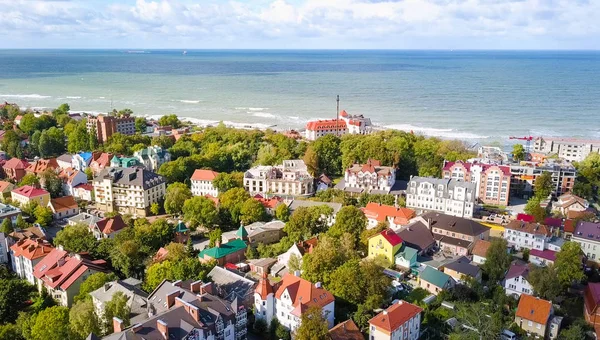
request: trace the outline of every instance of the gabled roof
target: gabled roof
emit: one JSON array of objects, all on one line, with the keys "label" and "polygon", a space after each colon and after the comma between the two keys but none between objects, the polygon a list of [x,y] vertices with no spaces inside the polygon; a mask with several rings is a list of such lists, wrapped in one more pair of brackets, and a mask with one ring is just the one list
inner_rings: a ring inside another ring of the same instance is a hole
[{"label": "gabled roof", "polygon": [[440,288],[444,287],[448,281],[452,279],[450,276],[440,271],[429,266],[425,266],[427,267],[419,274],[419,278],[436,286]]},{"label": "gabled roof", "polygon": [[26,239],[39,239],[44,240],[46,237],[45,233],[41,227],[34,226],[24,229],[17,229],[8,235],[12,238],[17,241],[20,241]]},{"label": "gabled roof", "polygon": [[530,256],[534,256],[542,258],[551,261],[555,261],[557,252],[548,249],[544,250],[531,249],[530,252]]},{"label": "gabled roof", "polygon": [[101,220],[96,222],[96,226],[103,234],[108,235],[114,232],[116,232],[126,227],[126,226],[120,214],[110,218],[105,218]]},{"label": "gabled roof", "polygon": [[29,185],[26,185],[12,190],[12,193],[15,193],[22,196],[28,197],[28,198],[41,196],[46,195],[50,195],[48,194],[50,193],[43,189],[39,189]]},{"label": "gabled roof", "polygon": [[412,223],[399,231],[398,234],[406,244],[418,250],[419,252],[429,248],[430,247],[435,244],[435,240],[430,230],[421,221],[417,221],[414,223]]},{"label": "gabled roof", "polygon": [[369,320],[369,324],[387,331],[391,333],[396,330],[408,321],[423,311],[424,310],[420,307],[402,300],[398,301],[400,302],[395,303],[384,311]]},{"label": "gabled roof", "polygon": [[547,237],[551,236],[551,231],[549,227],[543,224],[535,223],[531,223],[517,220],[513,220],[504,227],[507,229],[509,229],[536,235],[541,235]]},{"label": "gabled roof", "polygon": [[86,162],[89,163],[92,159],[92,153],[90,152],[81,152],[77,154],[80,157]]},{"label": "gabled roof", "polygon": [[351,318],[347,320],[342,322],[338,324],[334,327],[329,330],[329,336],[330,340],[365,340],[360,330]]},{"label": "gabled roof", "polygon": [[281,299],[284,292],[287,291],[292,302],[292,306],[296,307],[292,313],[294,315],[299,317],[308,307],[315,305],[323,308],[335,300],[333,295],[322,287],[320,283],[314,284],[306,280],[291,274],[286,274],[283,278],[282,282],[275,295],[275,299]]},{"label": "gabled roof", "polygon": [[225,257],[225,256],[247,248],[246,243],[242,240],[236,239],[229,242],[223,244],[219,247],[215,247],[203,250],[197,256],[202,259],[207,256],[217,259]]},{"label": "gabled roof", "polygon": [[26,169],[29,165],[29,164],[26,160],[22,160],[17,158],[12,158],[6,162],[3,167],[3,168],[7,168],[17,170],[22,170]]},{"label": "gabled roof", "polygon": [[98,260],[92,261],[80,255],[70,255],[65,251],[59,248],[56,248],[34,267],[34,273],[35,277],[43,281],[44,285],[54,288],[60,287],[63,291],[67,289],[76,281],[89,269],[97,271],[107,272],[105,260]]},{"label": "gabled roof", "polygon": [[518,307],[516,312],[516,316],[526,320],[535,322],[539,324],[546,325],[551,315],[552,311],[552,305],[550,301],[545,300],[538,298],[532,296],[527,294],[521,294]]},{"label": "gabled roof", "polygon": [[511,279],[517,277],[522,277],[527,278],[529,274],[530,269],[528,264],[522,262],[518,262],[514,261],[511,265],[505,277],[506,280]]},{"label": "gabled roof", "polygon": [[322,120],[312,121],[308,122],[306,126],[306,130],[314,131],[317,130],[346,129],[346,123],[344,120],[340,119],[332,119],[328,120]]},{"label": "gabled roof", "polygon": [[544,219],[544,224],[548,226],[556,228],[560,228],[562,225],[562,220],[563,219],[557,218],[548,217]]},{"label": "gabled roof", "polygon": [[600,304],[600,283],[589,282],[587,287],[585,288],[584,295],[584,301],[585,307],[589,314],[593,314],[596,309]]},{"label": "gabled roof", "polygon": [[211,170],[200,169],[196,169],[198,170],[195,170],[191,178],[192,181],[210,181],[214,180],[219,173]]},{"label": "gabled roof", "polygon": [[275,196],[271,198],[265,198],[260,195],[256,194],[253,198],[262,204],[265,208],[269,209],[273,209],[277,207],[279,204],[283,203],[283,199],[281,197]]},{"label": "gabled roof", "polygon": [[462,274],[472,277],[476,277],[480,273],[480,269],[478,266],[471,264],[470,260],[464,256],[453,262],[446,264],[444,267],[450,269]]},{"label": "gabled roof", "polygon": [[39,174],[43,172],[48,169],[55,169],[59,167],[55,157],[50,159],[40,159],[37,161],[30,164],[29,165],[26,169],[27,172],[31,172],[37,174]]},{"label": "gabled roof", "polygon": [[491,246],[491,242],[484,240],[477,240],[472,250],[472,254],[478,256],[485,258],[487,257],[487,252],[490,246]]},{"label": "gabled roof", "polygon": [[15,184],[5,181],[0,181],[0,192],[3,192],[8,189],[15,186],[13,185]]},{"label": "gabled roof", "polygon": [[67,211],[73,209],[77,209],[78,205],[73,196],[65,196],[63,197],[55,198],[50,200],[49,205],[51,208],[55,213]]},{"label": "gabled roof", "polygon": [[566,193],[558,197],[558,201],[554,203],[557,207],[567,208],[577,203],[581,205],[582,207],[586,208],[589,206],[589,202],[583,198],[582,198],[571,193]]},{"label": "gabled roof", "polygon": [[398,245],[402,243],[402,238],[396,234],[393,230],[389,229],[384,229],[379,235],[383,236],[384,239],[393,247]]},{"label": "gabled roof", "polygon": [[579,221],[574,232],[573,236],[579,238],[589,240],[595,240],[596,242],[600,242],[600,223],[589,222],[585,221]]},{"label": "gabled roof", "polygon": [[463,234],[474,237],[490,230],[491,229],[473,220],[433,212],[429,212],[421,216],[425,221],[430,220],[433,228],[436,228],[449,231]]},{"label": "gabled roof", "polygon": [[25,239],[16,243],[10,247],[13,252],[15,257],[22,256],[30,260],[34,260],[45,256],[49,254],[54,248],[50,243],[44,240],[39,240]]},{"label": "gabled roof", "polygon": [[570,233],[574,233],[575,231],[575,220],[570,219],[566,219],[564,223],[564,231]]},{"label": "gabled roof", "polygon": [[391,206],[387,205],[383,205],[379,203],[372,202],[367,204],[365,208],[361,209],[367,218],[374,219],[380,222],[385,221],[389,218],[395,219],[398,218],[405,222],[416,216],[415,211],[411,209]]},{"label": "gabled roof", "polygon": [[95,166],[100,167],[105,167],[109,166],[113,155],[110,153],[102,153],[94,160],[92,162]]},{"label": "gabled roof", "polygon": [[[75,178],[79,173],[84,173],[79,171],[72,168],[65,168],[60,171],[60,172],[58,176],[67,184],[71,184]],[[86,177],[87,179],[87,174]]]}]

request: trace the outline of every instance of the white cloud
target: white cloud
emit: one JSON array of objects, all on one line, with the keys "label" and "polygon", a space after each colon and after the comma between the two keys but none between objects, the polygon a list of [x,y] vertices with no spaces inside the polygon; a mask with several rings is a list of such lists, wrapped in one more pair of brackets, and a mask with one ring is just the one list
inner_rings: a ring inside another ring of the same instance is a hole
[{"label": "white cloud", "polygon": [[[600,1],[572,0],[261,0],[255,1],[227,0],[194,2],[186,0],[138,0],[128,4],[99,1],[84,1],[0,0],[4,13],[0,18],[0,37],[11,47],[34,47],[40,43],[47,47],[75,47],[83,42],[89,47],[125,47],[133,41],[141,47],[171,47],[196,41],[195,47],[267,47],[288,47],[321,48],[326,47],[419,48],[437,43],[441,45],[452,43],[468,48],[482,48],[481,41],[487,41],[492,48],[496,39],[501,39],[512,48],[528,47],[522,41],[536,42],[535,46],[546,48],[560,48],[565,41],[577,41],[581,48],[600,48]],[[418,41],[430,41],[424,46]]]}]

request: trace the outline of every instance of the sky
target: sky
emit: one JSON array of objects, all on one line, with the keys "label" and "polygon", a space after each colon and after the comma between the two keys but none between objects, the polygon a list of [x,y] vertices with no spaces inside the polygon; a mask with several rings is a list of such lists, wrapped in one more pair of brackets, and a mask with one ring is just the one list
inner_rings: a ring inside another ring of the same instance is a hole
[{"label": "sky", "polygon": [[600,0],[194,0],[0,0],[0,37],[3,48],[104,48],[127,49],[566,49],[600,49]]}]

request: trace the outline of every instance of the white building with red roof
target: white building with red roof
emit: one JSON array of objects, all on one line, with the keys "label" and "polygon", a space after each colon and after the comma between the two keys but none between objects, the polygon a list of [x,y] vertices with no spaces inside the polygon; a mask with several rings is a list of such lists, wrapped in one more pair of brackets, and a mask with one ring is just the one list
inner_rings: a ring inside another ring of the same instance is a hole
[{"label": "white building with red roof", "polygon": [[97,221],[94,225],[90,226],[90,229],[96,239],[100,240],[104,238],[114,238],[114,236],[126,227],[126,225],[120,214],[113,217],[108,217]]},{"label": "white building with red roof", "polygon": [[47,206],[50,199],[50,195],[48,191],[34,187],[29,185],[26,185],[12,190],[11,194],[11,198],[13,202],[18,202],[22,206],[29,204],[31,202],[35,202],[42,206]]},{"label": "white building with red roof", "polygon": [[54,220],[58,220],[74,216],[79,213],[79,207],[73,196],[65,196],[56,198],[50,200],[48,206],[52,211]]},{"label": "white building with red roof", "polygon": [[402,300],[399,300],[383,311],[374,317],[369,322],[369,339],[380,340],[415,340],[419,339],[420,332],[421,316],[422,308],[418,306]]},{"label": "white building with red roof", "polygon": [[373,229],[380,222],[388,222],[389,227],[395,230],[397,228],[404,225],[408,225],[410,220],[416,216],[415,211],[411,209],[380,204],[380,203],[371,202],[361,209],[367,218],[368,222],[367,229]]},{"label": "white building with red roof", "polygon": [[311,140],[315,140],[320,137],[330,134],[341,136],[348,133],[351,134],[367,134],[372,132],[372,124],[370,119],[366,118],[362,115],[350,115],[344,110],[339,113],[340,119],[318,120],[308,122],[306,126],[305,138]]},{"label": "white building with red roof", "polygon": [[389,194],[396,181],[396,168],[391,166],[382,166],[379,160],[370,159],[364,164],[354,164],[345,171],[344,176],[344,180],[337,184],[336,188],[349,192],[359,194],[364,192],[374,194]]},{"label": "white building with red roof", "polygon": [[218,189],[214,187],[212,182],[216,178],[219,173],[211,170],[198,169],[194,171],[194,172],[191,178],[191,191],[194,196],[204,196],[209,195],[213,197],[218,197],[219,193]]},{"label": "white building with red roof", "polygon": [[86,174],[82,171],[77,170],[70,167],[69,168],[65,168],[60,171],[58,176],[62,180],[63,184],[63,193],[66,195],[74,195],[75,187],[81,184],[87,184],[88,179]]},{"label": "white building with red roof", "polygon": [[10,251],[12,270],[21,278],[26,280],[32,284],[35,284],[35,278],[33,274],[33,268],[38,263],[55,248],[48,242],[44,240],[22,239],[10,247]]},{"label": "white building with red roof", "polygon": [[509,203],[511,180],[511,171],[509,166],[490,164],[461,162],[463,161],[451,162],[445,161],[442,173],[443,178],[448,179],[454,179],[473,183],[477,186],[476,194],[476,198],[485,204],[502,205],[507,206]]},{"label": "white building with red roof", "polygon": [[256,317],[265,320],[269,325],[273,317],[276,317],[280,323],[291,331],[293,331],[301,324],[301,316],[310,306],[317,306],[322,309],[323,315],[328,322],[328,327],[332,328],[334,324],[334,315],[335,299],[333,295],[322,287],[320,281],[314,284],[298,276],[300,272],[296,272],[297,275],[287,274],[284,276],[276,291],[266,278],[261,279],[255,290],[254,297],[255,303]]}]

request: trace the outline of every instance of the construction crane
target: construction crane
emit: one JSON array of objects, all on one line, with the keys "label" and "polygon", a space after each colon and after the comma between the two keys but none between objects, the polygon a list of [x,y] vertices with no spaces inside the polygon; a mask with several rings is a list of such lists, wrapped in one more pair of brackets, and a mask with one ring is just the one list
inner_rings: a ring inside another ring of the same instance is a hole
[{"label": "construction crane", "polygon": [[526,141],[526,152],[530,153],[530,142],[535,138],[531,136],[519,137],[512,136],[508,138],[511,140],[521,140]]}]

